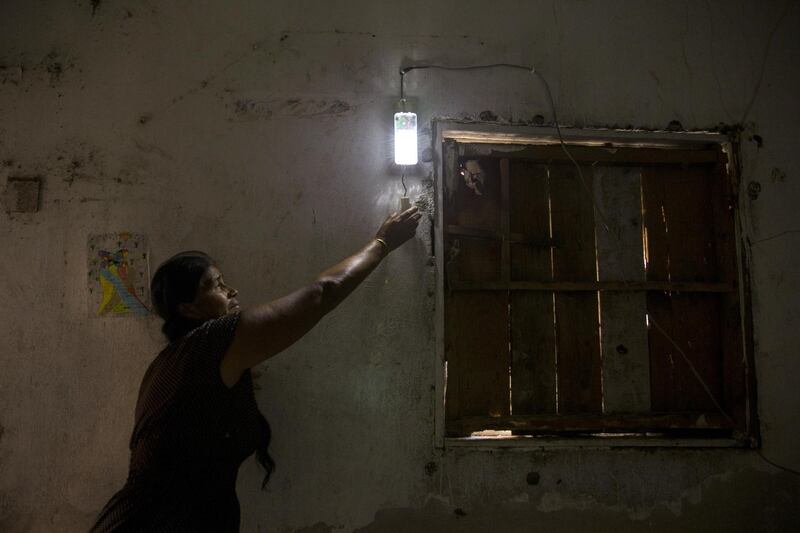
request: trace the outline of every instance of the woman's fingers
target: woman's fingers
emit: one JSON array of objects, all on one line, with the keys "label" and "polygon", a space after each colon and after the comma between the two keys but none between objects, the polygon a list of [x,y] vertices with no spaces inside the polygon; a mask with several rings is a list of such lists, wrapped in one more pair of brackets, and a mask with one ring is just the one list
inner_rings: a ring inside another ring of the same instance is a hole
[{"label": "woman's fingers", "polygon": [[417,206],[412,206],[412,207],[404,211],[400,214],[400,218],[403,219],[409,218],[419,211]]},{"label": "woman's fingers", "polygon": [[390,251],[395,249],[414,236],[420,220],[422,216],[417,206],[413,206],[399,213],[394,212],[388,216],[377,232],[376,236],[383,239],[387,242]]},{"label": "woman's fingers", "polygon": [[414,213],[406,220],[416,228],[423,214],[419,213]]}]

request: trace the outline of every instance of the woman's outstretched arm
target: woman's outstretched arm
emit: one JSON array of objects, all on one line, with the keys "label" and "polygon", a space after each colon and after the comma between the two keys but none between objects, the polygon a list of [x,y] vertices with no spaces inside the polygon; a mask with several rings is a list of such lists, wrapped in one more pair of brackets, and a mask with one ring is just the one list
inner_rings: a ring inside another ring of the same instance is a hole
[{"label": "woman's outstretched arm", "polygon": [[239,325],[233,341],[221,363],[220,370],[223,382],[230,387],[238,381],[244,371],[291,346],[317,324],[319,320],[339,304],[367,277],[387,254],[407,241],[414,235],[421,216],[415,206],[401,213],[390,215],[384,222],[373,240],[356,253],[321,273],[313,283],[277,300],[242,311]]}]

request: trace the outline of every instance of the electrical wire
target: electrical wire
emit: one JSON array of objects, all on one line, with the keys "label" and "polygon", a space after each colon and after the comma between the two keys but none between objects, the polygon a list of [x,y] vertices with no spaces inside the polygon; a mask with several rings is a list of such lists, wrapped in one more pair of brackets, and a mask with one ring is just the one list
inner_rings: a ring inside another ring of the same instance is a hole
[{"label": "electrical wire", "polygon": [[[557,132],[560,146],[569,159],[575,166],[579,173],[583,186],[586,188],[593,200],[593,195],[587,186],[580,167],[569,151],[568,151],[564,142],[558,119],[555,105],[549,85],[543,75],[530,66],[508,63],[492,63],[494,64],[459,66],[450,66],[431,64],[426,64],[407,67],[400,69],[400,99],[402,103],[405,99],[404,82],[404,78],[407,73],[414,70],[427,69],[434,69],[452,71],[463,71],[478,70],[496,68],[509,68],[527,71],[533,75],[536,75],[543,84],[553,117],[553,121]],[[607,220],[604,213],[595,204],[595,208],[599,214],[605,229],[610,232]]]},{"label": "electrical wire", "polygon": [[[427,69],[435,69],[453,71],[464,71],[497,68],[509,68],[525,70],[536,76],[543,84],[553,117],[553,121],[558,137],[559,144],[562,150],[575,167],[583,187],[588,193],[593,205],[593,209],[598,215],[605,230],[613,236],[617,247],[617,252],[621,255],[623,254],[621,237],[610,228],[607,217],[596,201],[593,192],[588,186],[580,166],[569,151],[564,141],[557,115],[555,103],[549,85],[543,75],[530,66],[506,63],[492,63],[494,64],[463,66],[449,66],[432,64],[411,66],[400,69],[400,96],[401,102],[405,102],[404,78],[407,73],[414,70]],[[689,367],[693,374],[717,409],[731,424],[735,425],[732,418],[719,403],[707,384],[682,348],[678,344],[652,317],[648,315],[648,319],[661,334],[670,342]],[[758,455],[767,463],[777,468],[796,475],[800,475],[798,471],[778,464],[766,458],[759,449]],[[623,284],[630,286],[630,281],[623,280]]]},{"label": "electrical wire", "polygon": [[648,319],[654,326],[673,346],[684,358],[688,364],[694,376],[701,385],[708,396],[720,412],[728,421],[730,423],[735,426],[735,422],[733,420],[718,402],[708,386],[692,363],[689,360],[680,347],[673,339],[652,317],[648,316]]},{"label": "electrical wire", "polygon": [[769,459],[765,457],[761,450],[758,450],[758,455],[767,463],[774,467],[797,476],[800,476],[800,471],[795,470],[789,467],[784,466],[774,462]]}]

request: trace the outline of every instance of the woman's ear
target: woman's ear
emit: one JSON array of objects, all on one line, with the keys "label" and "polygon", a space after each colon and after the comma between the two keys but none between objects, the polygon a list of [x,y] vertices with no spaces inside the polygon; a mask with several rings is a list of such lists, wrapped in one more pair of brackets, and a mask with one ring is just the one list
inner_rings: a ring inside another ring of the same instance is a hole
[{"label": "woman's ear", "polygon": [[190,319],[197,320],[202,318],[196,307],[193,303],[180,303],[177,307],[178,312],[183,316]]}]

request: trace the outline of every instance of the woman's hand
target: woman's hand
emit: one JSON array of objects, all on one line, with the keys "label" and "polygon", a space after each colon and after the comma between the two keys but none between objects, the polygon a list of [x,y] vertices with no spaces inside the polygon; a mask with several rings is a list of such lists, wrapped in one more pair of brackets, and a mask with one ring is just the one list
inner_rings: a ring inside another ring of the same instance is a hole
[{"label": "woman's hand", "polygon": [[420,219],[422,215],[418,211],[418,207],[414,206],[401,213],[391,213],[383,223],[376,234],[376,238],[381,239],[386,242],[388,248],[387,253],[392,251],[400,246],[414,236]]}]

